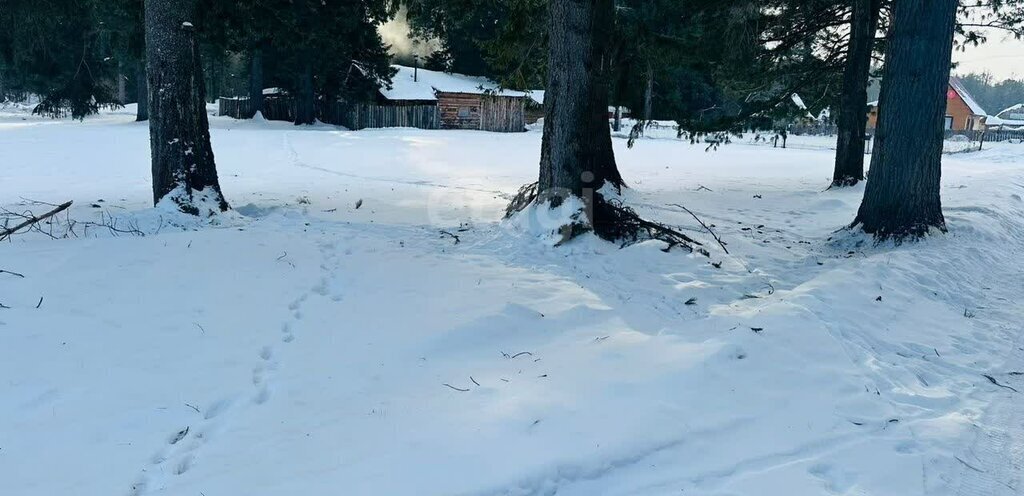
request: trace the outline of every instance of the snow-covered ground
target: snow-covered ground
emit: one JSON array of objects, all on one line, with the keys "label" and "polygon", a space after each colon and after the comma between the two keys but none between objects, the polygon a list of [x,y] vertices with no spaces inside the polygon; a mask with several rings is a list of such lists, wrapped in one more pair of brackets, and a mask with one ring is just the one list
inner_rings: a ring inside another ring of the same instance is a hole
[{"label": "snow-covered ground", "polygon": [[[541,133],[499,134],[467,131],[363,130],[212,119],[213,139],[223,189],[235,210],[210,224],[150,206],[148,130],[123,111],[78,122],[44,120],[9,110],[0,116],[0,206],[15,211],[50,209],[28,201],[76,202],[56,232],[75,219],[77,239],[55,240],[30,232],[0,245],[0,269],[25,275],[1,274],[0,345],[0,495],[207,495],[1008,495],[1022,492],[1024,357],[1024,145],[992,144],[983,152],[945,156],[942,194],[950,232],[917,244],[876,246],[839,229],[853,218],[863,190],[827,191],[832,156],[830,139],[791,137],[786,150],[742,140],[713,152],[666,137],[640,140],[631,151],[616,138],[617,158],[630,186],[624,200],[645,216],[680,226],[710,249],[710,259],[651,242],[622,249],[587,236],[555,249],[501,216],[511,193],[535,178]],[[690,215],[671,203],[689,207],[729,243],[727,255]],[[142,230],[143,238],[81,223],[112,221],[120,228]]]}]

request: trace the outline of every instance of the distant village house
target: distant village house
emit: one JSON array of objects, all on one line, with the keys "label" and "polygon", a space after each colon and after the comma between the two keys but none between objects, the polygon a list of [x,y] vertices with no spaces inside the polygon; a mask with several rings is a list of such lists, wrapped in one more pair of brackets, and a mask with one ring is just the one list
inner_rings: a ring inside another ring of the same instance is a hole
[{"label": "distant village house", "polygon": [[378,102],[382,105],[418,105],[429,104],[436,105],[439,115],[439,127],[443,129],[465,129],[501,132],[520,132],[525,130],[526,120],[526,105],[530,99],[528,93],[502,89],[498,84],[485,78],[400,66],[396,65],[397,73],[393,78],[391,88],[380,88]]},{"label": "distant village house", "polygon": [[[506,90],[486,78],[447,73],[395,65],[396,73],[389,88],[381,85],[374,100],[369,102],[317,101],[317,117],[323,122],[347,127],[353,130],[372,128],[411,127],[425,129],[457,129],[502,132],[522,132],[526,130],[526,106],[534,102],[526,92]],[[277,89],[264,90],[268,98],[263,102],[263,117],[269,120],[291,120],[294,116],[294,100],[282,91]],[[255,112],[247,97],[221,97],[219,103],[219,114],[240,118],[250,118]]]},{"label": "distant village house", "polygon": [[[988,116],[984,109],[970,94],[959,78],[950,77],[946,95],[946,110],[944,130],[959,131],[984,130]],[[878,116],[878,101],[868,103],[868,129],[876,129]]]},{"label": "distant village house", "polygon": [[986,124],[989,129],[1004,130],[1024,130],[1024,103],[1020,103],[1003,110],[994,116],[987,117]]}]

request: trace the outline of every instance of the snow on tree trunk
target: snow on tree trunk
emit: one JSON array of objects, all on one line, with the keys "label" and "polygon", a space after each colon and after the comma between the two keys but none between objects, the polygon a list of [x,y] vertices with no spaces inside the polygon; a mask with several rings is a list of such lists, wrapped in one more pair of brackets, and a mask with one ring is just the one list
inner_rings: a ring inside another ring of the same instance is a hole
[{"label": "snow on tree trunk", "polygon": [[264,87],[263,72],[263,51],[262,46],[258,45],[253,48],[251,55],[251,61],[249,95],[252,108],[249,117],[253,117],[258,112],[262,111],[263,107],[263,91]]},{"label": "snow on tree trunk", "polygon": [[549,27],[550,33],[548,78],[545,96],[545,114],[538,188],[541,200],[551,200],[554,207],[570,196],[577,196],[589,202],[591,193],[607,181],[616,186],[622,186],[622,179],[616,167],[607,115],[608,97],[608,63],[605,59],[605,44],[611,31],[614,11],[612,0],[549,0]]},{"label": "snow on tree trunk", "polygon": [[958,0],[900,0],[894,3],[879,107],[880,111],[874,151],[863,201],[853,224],[874,235],[876,239],[918,237],[927,233],[930,228],[945,229],[940,199],[941,157],[946,99]]},{"label": "snow on tree trunk", "polygon": [[196,11],[196,0],[146,0],[145,6],[146,51],[149,91],[150,135],[154,202],[160,202],[164,197],[173,193],[172,199],[184,212],[193,214],[212,213],[214,207],[222,211],[228,208],[220,190],[210,138],[206,111],[202,67],[193,23]]},{"label": "snow on tree trunk", "polygon": [[137,108],[136,122],[148,121],[148,106],[149,100],[147,75],[146,68],[146,64],[143,60],[137,63],[135,74]]},{"label": "snow on tree trunk", "polygon": [[864,161],[867,115],[867,92],[873,47],[879,12],[879,0],[853,0],[850,40],[843,77],[843,84],[837,120],[838,133],[837,148],[832,186],[841,187],[854,185],[864,178]]}]

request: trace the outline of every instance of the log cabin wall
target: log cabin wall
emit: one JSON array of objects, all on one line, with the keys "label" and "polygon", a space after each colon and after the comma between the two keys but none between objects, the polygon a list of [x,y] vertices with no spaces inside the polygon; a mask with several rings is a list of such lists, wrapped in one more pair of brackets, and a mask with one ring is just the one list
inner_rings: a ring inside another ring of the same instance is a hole
[{"label": "log cabin wall", "polygon": [[451,93],[438,91],[437,95],[442,129],[469,129],[499,132],[520,132],[525,130],[525,98],[461,93]]},{"label": "log cabin wall", "polygon": [[520,132],[525,131],[525,104],[526,98],[484,95],[481,100],[482,104],[481,129],[489,131],[502,132]]},{"label": "log cabin wall", "polygon": [[474,94],[437,92],[438,104],[442,129],[481,129],[481,117],[482,95]]}]

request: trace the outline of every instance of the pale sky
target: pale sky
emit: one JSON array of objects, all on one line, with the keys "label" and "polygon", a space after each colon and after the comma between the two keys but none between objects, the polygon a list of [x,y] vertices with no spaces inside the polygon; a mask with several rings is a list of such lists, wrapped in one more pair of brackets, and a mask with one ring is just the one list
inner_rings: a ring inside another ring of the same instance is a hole
[{"label": "pale sky", "polygon": [[1016,40],[999,32],[992,32],[988,33],[989,42],[977,47],[968,47],[964,52],[954,51],[952,59],[960,64],[954,69],[955,73],[961,74],[987,71],[993,74],[997,81],[1010,78],[1019,79],[1024,79],[1024,41]]}]

